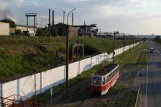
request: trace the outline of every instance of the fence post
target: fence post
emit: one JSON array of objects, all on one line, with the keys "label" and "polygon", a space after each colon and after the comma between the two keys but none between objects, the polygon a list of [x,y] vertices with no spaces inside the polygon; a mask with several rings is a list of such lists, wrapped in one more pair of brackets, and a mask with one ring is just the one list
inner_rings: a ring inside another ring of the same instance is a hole
[{"label": "fence post", "polygon": [[94,57],[91,57],[91,69],[93,66],[92,58]]},{"label": "fence post", "polygon": [[78,74],[81,74],[80,69],[80,60],[78,63]]}]

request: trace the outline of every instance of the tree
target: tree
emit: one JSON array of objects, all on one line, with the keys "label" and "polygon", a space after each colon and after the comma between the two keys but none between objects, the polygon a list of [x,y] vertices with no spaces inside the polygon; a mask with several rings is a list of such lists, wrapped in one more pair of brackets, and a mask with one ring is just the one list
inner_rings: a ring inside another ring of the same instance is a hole
[{"label": "tree", "polygon": [[19,29],[18,28],[15,32],[16,35],[22,35],[24,33]]},{"label": "tree", "polygon": [[153,39],[158,42],[160,41],[160,36],[157,36]]},{"label": "tree", "polygon": [[48,31],[47,27],[43,28],[38,28],[37,27],[36,36],[47,36],[48,32]]},{"label": "tree", "polygon": [[1,22],[9,23],[10,24],[10,28],[16,28],[16,26],[15,22],[9,19],[4,19],[0,21]]}]

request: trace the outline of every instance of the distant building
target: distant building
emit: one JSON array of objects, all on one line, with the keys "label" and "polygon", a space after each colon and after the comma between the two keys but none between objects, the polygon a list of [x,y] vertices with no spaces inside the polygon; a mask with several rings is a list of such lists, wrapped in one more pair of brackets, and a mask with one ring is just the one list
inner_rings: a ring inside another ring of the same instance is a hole
[{"label": "distant building", "polygon": [[87,36],[92,37],[93,36],[97,36],[98,29],[95,27],[97,27],[96,24],[93,24],[89,25],[74,25],[74,27],[78,27],[79,28],[78,31],[78,35],[81,36]]},{"label": "distant building", "polygon": [[99,30],[95,29],[92,28],[96,27],[96,24],[88,25],[75,25],[73,26],[69,25],[69,29],[67,29],[67,25],[62,23],[59,23],[53,26],[52,27],[52,35],[62,36],[66,36],[68,31],[69,34],[67,35],[72,36],[81,36],[85,35],[90,36],[96,36],[97,35],[97,31]]},{"label": "distant building", "polygon": [[35,36],[37,34],[33,31],[29,31],[29,36]]},{"label": "distant building", "polygon": [[9,36],[10,34],[10,30],[9,23],[6,23],[0,22],[0,36]]},{"label": "distant building", "polygon": [[[16,29],[18,29],[22,31],[22,32],[27,31],[27,26],[25,25],[16,25]],[[28,31],[34,31],[34,26],[28,26]],[[36,28],[35,27],[35,29],[36,29]]]},{"label": "distant building", "polygon": [[57,24],[53,26],[52,26],[51,30],[52,29],[51,33],[52,31],[52,35],[61,36],[66,36],[68,32],[69,37],[70,36],[78,36],[78,28],[76,27],[69,26],[69,29],[66,24],[60,23]]},{"label": "distant building", "polygon": [[[27,30],[27,26],[25,25],[16,25],[16,30],[18,30],[18,29],[22,31],[23,32],[25,36],[35,36],[36,32],[34,31],[34,26],[28,26],[28,32]],[[36,31],[38,29],[36,28],[35,28]]]},{"label": "distant building", "polygon": [[10,28],[10,35],[13,36],[15,35],[15,28]]}]

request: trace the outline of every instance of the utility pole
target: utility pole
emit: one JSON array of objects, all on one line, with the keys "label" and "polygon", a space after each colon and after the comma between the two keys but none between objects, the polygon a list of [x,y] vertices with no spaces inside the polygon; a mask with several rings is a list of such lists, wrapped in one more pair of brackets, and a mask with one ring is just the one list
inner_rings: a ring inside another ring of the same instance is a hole
[{"label": "utility pole", "polygon": [[72,11],[76,10],[76,8],[72,10],[68,13],[67,20],[67,29],[66,42],[66,97],[68,98],[69,85],[68,84],[68,73],[70,72],[68,72],[69,58],[69,49],[68,44],[69,40],[68,42],[69,36],[69,31],[68,18],[71,12],[74,12]]},{"label": "utility pole", "polygon": [[125,52],[124,54],[125,50],[125,44],[126,46],[125,37],[125,33],[124,35],[124,46],[123,50],[124,48],[123,53],[123,57],[125,56]]},{"label": "utility pole", "polygon": [[33,107],[37,107],[36,104],[36,65],[35,63],[34,76],[34,92],[33,103]]},{"label": "utility pole", "polygon": [[36,19],[34,15],[34,31],[36,34]]},{"label": "utility pole", "polygon": [[115,50],[114,52],[115,48],[115,33],[114,31],[113,40],[113,63],[114,65],[114,60]]},{"label": "utility pole", "polygon": [[134,49],[135,40],[134,36],[133,39],[133,47]]},{"label": "utility pole", "polygon": [[28,15],[27,17],[27,32],[28,30]]},{"label": "utility pole", "polygon": [[115,35],[120,33],[117,31],[116,31],[112,34],[114,34],[113,39],[113,63],[114,65],[114,61],[115,49]]}]

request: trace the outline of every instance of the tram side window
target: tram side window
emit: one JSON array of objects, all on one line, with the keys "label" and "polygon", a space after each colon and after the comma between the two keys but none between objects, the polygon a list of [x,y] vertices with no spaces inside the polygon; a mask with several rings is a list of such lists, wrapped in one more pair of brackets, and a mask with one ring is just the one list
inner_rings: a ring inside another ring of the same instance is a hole
[{"label": "tram side window", "polygon": [[108,75],[106,78],[106,83],[110,80],[110,76]]},{"label": "tram side window", "polygon": [[102,83],[104,86],[105,82],[105,77],[103,77]]},{"label": "tram side window", "polygon": [[111,78],[111,74],[109,74],[109,81]]}]

